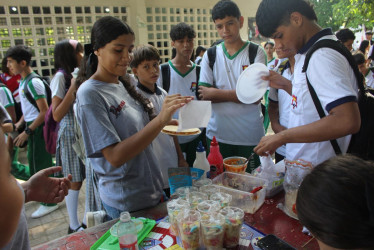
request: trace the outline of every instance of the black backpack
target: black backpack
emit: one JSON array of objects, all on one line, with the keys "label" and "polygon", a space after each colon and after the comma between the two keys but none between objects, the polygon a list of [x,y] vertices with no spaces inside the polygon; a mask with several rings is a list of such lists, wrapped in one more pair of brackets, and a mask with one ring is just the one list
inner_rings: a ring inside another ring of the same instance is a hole
[{"label": "black backpack", "polygon": [[27,84],[28,86],[29,81],[33,79],[33,78],[37,78],[41,80],[43,82],[46,92],[47,96],[46,97],[48,105],[49,106],[51,105],[52,97],[52,93],[49,84],[49,78],[40,76],[34,72],[30,73],[25,80],[26,87],[25,85],[24,89],[24,93],[28,101],[39,111],[36,101],[33,97],[29,90]]},{"label": "black backpack", "polygon": [[[307,52],[303,68],[303,72],[306,72],[311,55],[318,49],[324,47],[330,48],[335,50],[342,54],[348,61],[354,72],[359,87],[358,98],[358,103],[361,119],[361,126],[359,132],[355,134],[353,134],[347,152],[358,156],[367,160],[374,160],[374,118],[373,114],[374,106],[374,89],[364,86],[364,76],[359,72],[358,67],[352,55],[344,45],[340,42],[328,39],[324,39],[319,41],[313,45],[311,49]],[[325,116],[322,106],[307,76],[306,76],[308,87],[317,110],[321,119]],[[342,153],[336,139],[330,141],[337,155]]]}]

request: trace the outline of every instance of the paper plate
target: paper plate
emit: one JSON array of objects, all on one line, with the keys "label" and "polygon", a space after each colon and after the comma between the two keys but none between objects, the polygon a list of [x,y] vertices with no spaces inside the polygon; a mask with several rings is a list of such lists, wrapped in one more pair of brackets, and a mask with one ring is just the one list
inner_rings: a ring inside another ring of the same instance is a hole
[{"label": "paper plate", "polygon": [[160,131],[166,134],[173,135],[183,136],[196,135],[201,133],[201,131],[199,128],[195,128],[183,130],[181,131],[177,131],[178,127],[177,125],[170,125],[166,126]]},{"label": "paper plate", "polygon": [[254,63],[245,69],[241,74],[238,79],[236,87],[236,94],[238,98],[242,103],[249,104],[253,103],[261,99],[265,93],[269,85],[269,81],[266,81],[260,78],[263,76],[268,76],[269,72],[268,68],[262,63]]}]

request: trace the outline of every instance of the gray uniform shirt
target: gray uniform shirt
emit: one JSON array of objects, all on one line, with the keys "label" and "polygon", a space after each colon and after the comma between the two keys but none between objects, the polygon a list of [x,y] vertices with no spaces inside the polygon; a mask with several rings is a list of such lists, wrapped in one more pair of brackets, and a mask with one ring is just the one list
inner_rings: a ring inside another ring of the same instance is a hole
[{"label": "gray uniform shirt", "polygon": [[148,116],[144,111],[140,103],[134,100],[125,89],[122,83],[117,84],[111,83],[106,83],[91,79],[82,84],[77,93],[77,111],[78,121],[82,129],[82,133],[87,155],[90,159],[93,168],[99,178],[99,191],[102,201],[108,205],[123,211],[135,211],[158,204],[162,196],[162,177],[159,165],[156,157],[151,144],[135,157],[118,168],[112,166],[102,155],[101,150],[111,145],[118,143],[140,131],[149,121]]}]

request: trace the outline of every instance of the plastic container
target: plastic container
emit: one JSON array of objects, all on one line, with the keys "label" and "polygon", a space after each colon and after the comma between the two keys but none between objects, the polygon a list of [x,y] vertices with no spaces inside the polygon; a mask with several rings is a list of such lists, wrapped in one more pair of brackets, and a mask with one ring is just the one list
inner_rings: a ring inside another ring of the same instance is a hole
[{"label": "plastic container", "polygon": [[231,206],[237,207],[241,208],[244,212],[253,214],[259,209],[264,202],[266,193],[267,182],[266,180],[248,175],[228,172],[224,172],[224,173],[220,175],[213,179],[213,183],[221,192],[230,194],[232,197]]},{"label": "plastic container", "polygon": [[217,141],[216,140],[215,136],[213,136],[213,140],[211,142],[210,148],[210,152],[207,159],[210,165],[210,178],[212,179],[214,178],[223,172],[223,158],[219,150],[219,146]]},{"label": "plastic container", "polygon": [[137,231],[135,223],[132,221],[129,212],[122,212],[120,216],[120,222],[116,228],[117,229],[111,230],[111,234],[114,236],[118,237],[120,249],[138,250],[139,248],[138,246]]},{"label": "plastic container", "polygon": [[167,204],[167,208],[169,219],[170,225],[170,233],[175,236],[179,235],[178,234],[178,228],[177,217],[179,213],[185,209],[188,209],[189,207],[189,203],[185,200],[181,198],[180,198],[169,201]]},{"label": "plastic container", "polygon": [[244,212],[242,209],[235,207],[229,207],[231,206],[223,208],[219,213],[225,217],[225,225],[224,223],[225,232],[223,244],[225,248],[233,248],[237,246],[239,244],[240,234],[244,219]]},{"label": "plastic container", "polygon": [[197,209],[198,204],[204,201],[208,200],[208,195],[204,193],[195,191],[187,194],[185,199],[189,202],[190,208],[193,209]]},{"label": "plastic container", "polygon": [[226,207],[230,205],[232,199],[232,195],[231,195],[227,193],[220,192],[213,194],[210,196],[210,200],[217,201],[219,204],[221,208],[222,208]]},{"label": "plastic container", "polygon": [[201,216],[199,212],[195,210],[184,210],[184,211],[180,213],[177,217],[178,224],[179,230],[179,235],[182,242],[183,248],[187,250],[193,250],[198,249],[200,245],[199,240],[200,242],[200,224]]},{"label": "plastic container", "polygon": [[200,141],[197,148],[196,153],[196,158],[193,164],[193,167],[196,168],[200,169],[205,171],[202,178],[205,178],[210,170],[210,165],[206,157],[206,152],[201,141]]},{"label": "plastic container", "polygon": [[202,201],[202,202],[198,204],[197,209],[200,213],[201,215],[210,214],[214,214],[218,212],[221,208],[219,202],[217,201],[209,200],[205,200],[207,201]]},{"label": "plastic container", "polygon": [[208,195],[208,199],[210,199],[211,195],[215,193],[219,192],[219,188],[217,186],[213,185],[206,185],[208,186],[203,186],[199,188],[199,191],[203,193],[206,193]]},{"label": "plastic container", "polygon": [[193,186],[199,188],[200,190],[200,187],[205,186],[212,185],[212,181],[211,179],[203,178],[201,179],[200,179],[194,182],[193,185]]},{"label": "plastic container", "polygon": [[230,172],[239,173],[245,173],[248,163],[246,158],[237,156],[232,156],[234,157],[229,157],[224,159],[223,161],[223,165],[226,171]]},{"label": "plastic container", "polygon": [[201,234],[204,245],[207,250],[219,250],[223,249],[224,229],[225,218],[223,215],[219,214],[204,214],[203,216],[202,214],[201,225]]}]

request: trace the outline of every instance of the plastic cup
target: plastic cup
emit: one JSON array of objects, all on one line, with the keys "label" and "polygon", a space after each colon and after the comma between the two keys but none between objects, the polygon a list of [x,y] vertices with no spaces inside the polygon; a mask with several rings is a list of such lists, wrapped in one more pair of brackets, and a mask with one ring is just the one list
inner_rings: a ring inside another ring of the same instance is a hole
[{"label": "plastic cup", "polygon": [[225,225],[224,223],[225,232],[223,244],[225,248],[231,248],[235,247],[239,244],[240,234],[241,231],[244,218],[244,213],[242,209],[228,206],[228,207],[223,208],[219,213],[225,217]]},{"label": "plastic cup", "polygon": [[176,194],[178,198],[185,198],[188,193],[196,191],[199,191],[198,188],[191,186],[184,186],[186,187],[181,187],[176,189],[175,194]]},{"label": "plastic cup", "polygon": [[202,214],[201,224],[202,238],[205,248],[209,250],[214,250],[223,249],[224,230],[225,218],[223,215],[219,214],[204,214],[203,216]]},{"label": "plastic cup", "polygon": [[203,201],[197,205],[197,209],[200,213],[201,215],[210,214],[214,214],[218,212],[221,209],[220,204],[218,201],[208,200],[204,200],[206,201]]},{"label": "plastic cup", "polygon": [[207,186],[203,186],[199,188],[199,191],[203,193],[206,193],[207,194],[209,199],[210,199],[210,196],[215,193],[218,193],[219,192],[219,188],[213,185],[209,185]]},{"label": "plastic cup", "polygon": [[211,200],[219,202],[221,208],[223,208],[229,206],[232,199],[232,195],[225,193],[219,192],[221,193],[216,193],[211,195],[210,197],[210,201]]},{"label": "plastic cup", "polygon": [[177,217],[180,212],[185,209],[188,209],[189,207],[189,203],[185,200],[181,198],[180,198],[169,201],[167,204],[167,208],[169,219],[170,225],[170,233],[175,236],[179,235],[178,234],[178,228]]},{"label": "plastic cup", "polygon": [[212,185],[212,180],[210,179],[204,178],[202,179],[196,180],[193,184],[193,186],[199,188],[203,186]]},{"label": "plastic cup", "polygon": [[200,242],[199,234],[200,236],[200,224],[201,216],[199,212],[194,210],[185,210],[177,216],[178,225],[179,231],[179,235],[182,242],[183,248],[187,250],[191,250],[198,249],[200,245],[199,240]]},{"label": "plastic cup", "polygon": [[234,157],[229,157],[224,159],[223,162],[224,167],[226,171],[231,172],[240,173],[244,173],[246,170],[248,163],[246,158],[237,156],[232,156]]},{"label": "plastic cup", "polygon": [[195,191],[187,194],[185,199],[189,202],[190,206],[191,209],[195,209],[196,210],[199,203],[202,203],[200,202],[208,200],[208,195],[204,193]]}]

